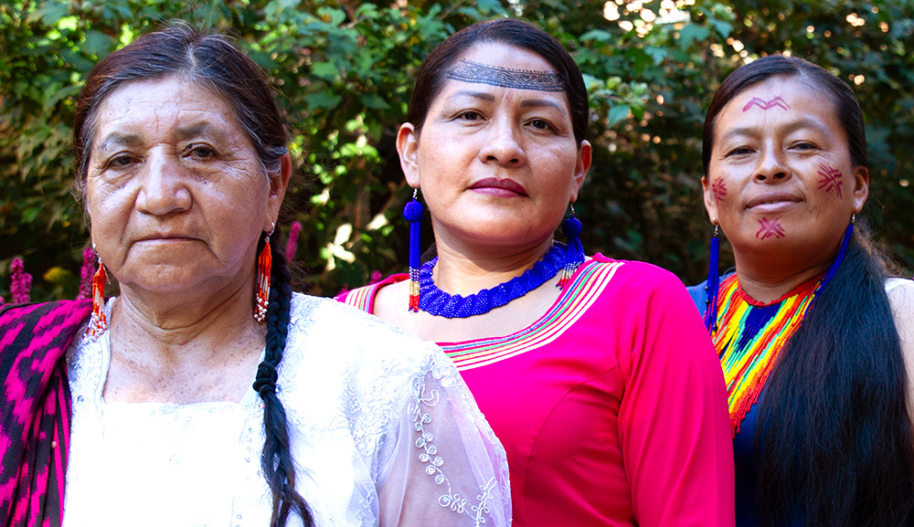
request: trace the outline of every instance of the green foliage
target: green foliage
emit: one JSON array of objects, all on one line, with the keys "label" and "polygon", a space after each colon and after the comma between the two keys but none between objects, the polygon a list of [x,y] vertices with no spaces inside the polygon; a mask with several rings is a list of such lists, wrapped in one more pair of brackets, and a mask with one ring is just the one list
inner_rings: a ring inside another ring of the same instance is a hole
[{"label": "green foliage", "polygon": [[[0,273],[7,273],[9,259],[19,254],[36,280],[32,298],[74,297],[82,249],[88,237],[81,205],[73,198],[70,138],[75,98],[87,73],[100,58],[172,18],[234,34],[240,46],[273,75],[293,135],[291,149],[299,177],[292,185],[282,229],[295,220],[303,222],[297,263],[308,272],[303,284],[315,294],[333,294],[343,285],[362,285],[371,271],[391,272],[404,269],[406,228],[398,214],[408,195],[394,147],[395,134],[404,117],[416,72],[427,52],[459,27],[498,16],[520,16],[546,29],[570,49],[581,67],[591,95],[594,165],[576,210],[585,225],[585,248],[618,257],[644,259],[671,269],[688,282],[699,281],[706,271],[706,248],[710,230],[701,202],[701,128],[706,104],[724,76],[746,59],[782,51],[809,58],[853,84],[866,114],[873,181],[869,211],[876,221],[877,233],[905,266],[914,267],[914,205],[914,151],[906,146],[914,140],[914,62],[907,50],[914,48],[914,1],[886,0],[854,3],[836,0],[750,2],[679,0],[676,13],[671,0],[591,2],[529,1],[362,2],[302,0],[235,0],[194,4],[169,0],[8,0],[0,5],[0,158]],[[6,275],[0,274],[0,294],[8,299]]]}]

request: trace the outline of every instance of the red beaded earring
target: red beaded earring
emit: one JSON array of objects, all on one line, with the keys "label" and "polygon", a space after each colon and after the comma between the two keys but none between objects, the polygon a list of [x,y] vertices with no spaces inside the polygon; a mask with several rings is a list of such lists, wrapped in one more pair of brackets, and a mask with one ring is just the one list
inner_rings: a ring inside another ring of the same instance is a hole
[{"label": "red beaded earring", "polygon": [[275,229],[275,223],[273,223],[270,231],[266,236],[263,248],[258,257],[256,290],[255,299],[255,310],[254,317],[257,322],[262,324],[265,320],[269,303],[269,296],[271,284],[272,253],[270,243],[270,237],[273,233]]},{"label": "red beaded earring", "polygon": [[[107,330],[108,325],[105,310],[105,286],[107,282],[107,274],[104,265],[100,256],[98,256],[98,268],[92,279],[92,292],[93,308],[88,330],[88,335],[90,339],[95,339]],[[93,244],[93,250],[95,250],[95,244]]]}]

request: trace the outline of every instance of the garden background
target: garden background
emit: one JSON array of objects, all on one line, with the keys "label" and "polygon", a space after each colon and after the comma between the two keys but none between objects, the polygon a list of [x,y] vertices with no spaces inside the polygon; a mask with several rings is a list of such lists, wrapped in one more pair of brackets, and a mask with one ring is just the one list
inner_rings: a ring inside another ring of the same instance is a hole
[{"label": "garden background", "polygon": [[[411,193],[404,184],[394,145],[395,132],[403,120],[417,68],[432,47],[466,24],[501,16],[518,16],[543,28],[566,45],[582,69],[589,86],[593,119],[589,138],[594,146],[594,163],[575,211],[584,224],[583,243],[588,253],[599,252],[618,258],[645,260],[670,269],[688,283],[700,282],[707,273],[707,249],[711,230],[701,202],[701,132],[705,109],[720,81],[737,66],[765,54],[787,53],[821,64],[852,85],[866,114],[872,182],[867,210],[876,234],[900,265],[914,270],[914,26],[914,0],[855,2],[828,0],[719,1],[687,0],[533,1],[517,0],[356,2],[293,0],[231,0],[223,2],[187,2],[171,0],[2,0],[0,7],[0,296],[9,301],[10,260],[19,256],[34,278],[32,300],[76,297],[82,254],[89,239],[82,207],[72,196],[71,128],[75,98],[89,69],[102,57],[172,18],[234,34],[240,46],[272,74],[292,132],[292,153],[298,176],[291,189],[279,239],[286,239],[293,221],[302,222],[296,263],[302,270],[300,288],[324,296],[405,268],[407,228],[399,213]],[[722,267],[733,261],[724,253]]]}]

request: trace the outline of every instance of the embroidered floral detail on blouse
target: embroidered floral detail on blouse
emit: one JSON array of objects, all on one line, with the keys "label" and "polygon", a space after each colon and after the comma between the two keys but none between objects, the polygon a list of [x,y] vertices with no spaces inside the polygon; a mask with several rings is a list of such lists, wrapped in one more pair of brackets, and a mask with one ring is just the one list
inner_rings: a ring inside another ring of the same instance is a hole
[{"label": "embroidered floral detail on blouse", "polygon": [[[473,518],[475,527],[479,527],[487,523],[485,516],[490,512],[489,503],[493,498],[493,490],[496,486],[496,481],[493,477],[481,487],[475,498],[476,502],[468,507],[468,498],[455,492],[443,468],[445,461],[438,453],[434,435],[426,429],[432,422],[432,416],[426,409],[434,408],[442,401],[439,391],[435,389],[427,390],[424,378],[418,378],[413,381],[413,403],[408,407],[414,422],[414,428],[418,436],[415,442],[416,448],[420,450],[419,459],[425,466],[425,474],[434,477],[435,484],[446,486],[446,492],[437,498],[439,505],[452,511]],[[448,380],[441,368],[431,368],[428,373],[443,385]]]}]

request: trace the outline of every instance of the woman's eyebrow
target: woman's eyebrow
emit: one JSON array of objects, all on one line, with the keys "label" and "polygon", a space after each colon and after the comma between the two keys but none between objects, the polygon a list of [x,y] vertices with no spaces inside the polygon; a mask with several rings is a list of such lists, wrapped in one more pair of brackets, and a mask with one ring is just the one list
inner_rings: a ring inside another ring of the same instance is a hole
[{"label": "woman's eyebrow", "polygon": [[137,134],[114,131],[104,136],[99,144],[99,148],[103,150],[116,146],[139,146],[142,142],[141,137]]},{"label": "woman's eyebrow", "polygon": [[448,99],[453,99],[460,96],[466,96],[483,100],[487,102],[495,102],[495,96],[489,93],[485,92],[469,90],[460,90],[455,92],[448,97]]},{"label": "woman's eyebrow", "polygon": [[520,103],[521,108],[551,107],[561,111],[563,115],[566,115],[565,109],[561,105],[554,101],[542,99],[525,99]]}]

